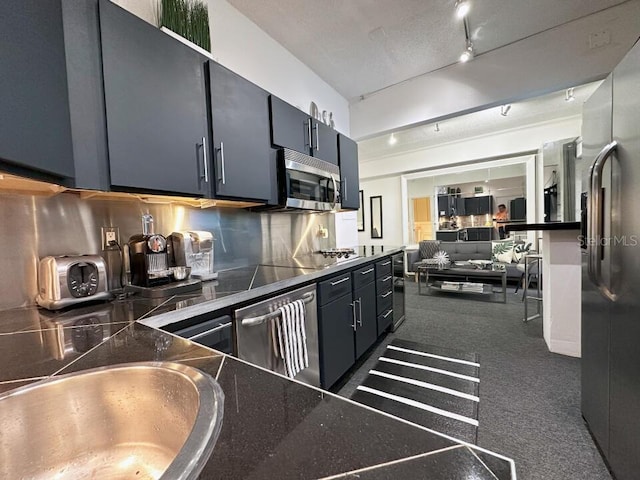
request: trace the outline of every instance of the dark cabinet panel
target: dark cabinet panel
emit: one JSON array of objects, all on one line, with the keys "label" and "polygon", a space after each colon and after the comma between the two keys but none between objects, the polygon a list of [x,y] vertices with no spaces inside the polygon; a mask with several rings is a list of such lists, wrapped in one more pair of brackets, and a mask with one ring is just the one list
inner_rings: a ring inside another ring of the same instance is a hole
[{"label": "dark cabinet panel", "polygon": [[478,200],[478,209],[477,213],[482,215],[487,214],[493,214],[493,196],[482,196],[480,197],[476,197]]},{"label": "dark cabinet panel", "polygon": [[356,358],[358,358],[373,345],[377,338],[376,292],[375,287],[375,283],[372,282],[367,285],[359,289],[354,291],[353,298],[357,305],[357,313],[356,311],[357,324],[355,334],[355,344]]},{"label": "dark cabinet panel", "polygon": [[336,131],[327,125],[316,120],[313,120],[312,125],[312,155],[315,157],[333,164],[338,165],[338,135]]},{"label": "dark cabinet panel", "polygon": [[329,388],[355,363],[355,347],[354,340],[355,318],[354,306],[351,294],[347,294],[319,308],[319,331],[320,365],[321,387]]},{"label": "dark cabinet panel", "polygon": [[511,200],[510,205],[509,212],[510,220],[526,220],[526,198],[522,197]]},{"label": "dark cabinet panel", "polygon": [[356,210],[360,208],[359,199],[359,175],[358,152],[357,143],[344,135],[338,133],[339,161],[342,193],[341,204],[343,209],[351,209]]},{"label": "dark cabinet panel", "polygon": [[375,266],[376,272],[376,278],[380,278],[390,276],[392,267],[392,261],[390,256],[380,261],[376,262]]},{"label": "dark cabinet panel", "polygon": [[268,180],[271,176],[271,172],[276,166],[271,157],[268,93],[250,82],[215,62],[209,62],[209,78],[211,97],[211,112],[213,135],[215,178],[215,196],[245,199],[268,200],[271,195],[271,186]]},{"label": "dark cabinet panel", "polygon": [[27,168],[60,177],[74,177],[74,169],[67,78],[63,24],[63,9],[60,1],[20,0],[3,0],[0,4],[0,14],[2,33],[0,44],[0,111],[2,115],[2,124],[0,128],[0,159],[11,166]]},{"label": "dark cabinet panel", "polygon": [[457,215],[462,216],[467,215],[466,211],[465,202],[465,198],[461,197],[456,197],[454,200],[454,204],[455,210]]},{"label": "dark cabinet panel", "polygon": [[192,195],[210,195],[209,180],[211,176],[207,163],[210,157],[207,118],[207,98],[204,81],[204,57],[145,22],[107,0],[100,0],[100,18],[111,185],[117,188],[151,190]]},{"label": "dark cabinet panel", "polygon": [[351,274],[347,272],[318,283],[318,305],[321,306],[337,298],[352,292]]},{"label": "dark cabinet panel", "polygon": [[311,117],[303,112],[271,94],[269,100],[270,104],[271,124],[271,141],[274,146],[292,149],[305,154],[310,154],[312,130]]},{"label": "dark cabinet panel", "polygon": [[375,264],[371,263],[354,271],[353,272],[353,289],[357,290],[375,280]]},{"label": "dark cabinet panel", "polygon": [[466,215],[474,215],[478,213],[478,202],[477,197],[471,197],[467,198],[464,198],[465,211]]},{"label": "dark cabinet panel", "polygon": [[457,231],[436,231],[436,240],[443,241],[458,241],[459,237],[459,232]]},{"label": "dark cabinet panel", "polygon": [[438,195],[438,216],[450,216],[452,212],[455,208],[455,197],[448,195]]},{"label": "dark cabinet panel", "polygon": [[377,320],[378,334],[379,336],[386,331],[391,324],[393,320],[394,316],[394,310],[392,305],[391,307],[384,311],[379,315]]}]

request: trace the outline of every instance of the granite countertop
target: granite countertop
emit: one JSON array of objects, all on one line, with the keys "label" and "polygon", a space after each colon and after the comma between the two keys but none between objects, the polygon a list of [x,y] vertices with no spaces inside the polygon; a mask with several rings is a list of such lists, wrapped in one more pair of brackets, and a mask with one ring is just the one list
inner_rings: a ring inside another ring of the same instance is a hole
[{"label": "granite countertop", "polygon": [[506,232],[517,231],[544,231],[567,230],[579,230],[581,226],[581,222],[546,222],[542,223],[508,223],[504,224]]},{"label": "granite countertop", "polygon": [[[0,315],[3,331],[0,335],[0,361],[3,366],[0,376],[0,393],[49,377],[103,366],[142,361],[172,361],[194,366],[216,378],[225,394],[223,427],[214,451],[201,475],[200,479],[287,478],[305,479],[318,478],[466,478],[500,480],[513,479],[513,461],[378,412],[327,392],[296,382],[173,335],[133,322],[115,322],[53,326],[52,322],[36,323],[37,309],[26,309],[21,321]],[[91,338],[98,342],[94,347]]]},{"label": "granite countertop", "polygon": [[[102,366],[141,361],[172,361],[194,366],[216,378],[225,393],[223,428],[215,449],[200,478],[204,479],[281,478],[467,478],[503,480],[515,478],[515,468],[511,460],[376,411],[325,391],[293,381],[235,358],[143,324],[145,320],[172,312],[189,311],[192,304],[216,309],[220,299],[240,298],[238,292],[245,294],[248,269],[242,274],[236,271],[227,283],[223,275],[218,286],[211,286],[198,296],[181,296],[158,300],[131,298],[57,312],[50,312],[34,307],[0,311],[0,394],[49,377]],[[365,253],[357,259],[307,273],[306,268],[247,291],[260,295],[292,286],[292,280],[300,283],[335,273],[401,250],[397,248]],[[258,277],[255,268],[251,275],[253,284]]]}]

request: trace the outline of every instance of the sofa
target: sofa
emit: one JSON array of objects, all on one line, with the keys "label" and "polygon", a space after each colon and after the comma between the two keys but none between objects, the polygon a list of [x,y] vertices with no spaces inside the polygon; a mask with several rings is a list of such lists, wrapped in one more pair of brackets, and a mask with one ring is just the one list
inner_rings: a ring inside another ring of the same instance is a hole
[{"label": "sofa", "polygon": [[[473,260],[491,260],[492,256],[492,241],[450,241],[452,242],[434,240],[420,242],[418,250],[407,250],[407,271],[411,273],[417,272],[417,267],[425,258],[432,258],[434,252],[442,250],[448,253],[451,262]],[[518,263],[506,263],[507,281],[518,281],[522,276],[522,271],[517,268]]]}]

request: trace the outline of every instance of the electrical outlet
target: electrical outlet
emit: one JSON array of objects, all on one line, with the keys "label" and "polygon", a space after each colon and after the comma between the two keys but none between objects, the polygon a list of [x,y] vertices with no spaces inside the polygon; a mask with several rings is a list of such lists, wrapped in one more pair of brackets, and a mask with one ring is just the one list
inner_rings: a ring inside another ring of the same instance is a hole
[{"label": "electrical outlet", "polygon": [[117,227],[102,227],[101,230],[102,247],[103,251],[106,247],[116,244],[120,245],[120,241],[119,228]]}]

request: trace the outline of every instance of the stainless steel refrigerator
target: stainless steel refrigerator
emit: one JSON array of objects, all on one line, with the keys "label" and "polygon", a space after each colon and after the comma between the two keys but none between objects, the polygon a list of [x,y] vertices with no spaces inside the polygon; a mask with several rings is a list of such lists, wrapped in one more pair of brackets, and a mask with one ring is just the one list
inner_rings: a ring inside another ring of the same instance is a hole
[{"label": "stainless steel refrigerator", "polygon": [[619,480],[637,479],[640,468],[640,244],[640,102],[640,42],[636,44],[585,104],[583,115],[583,160],[588,168],[583,179],[583,215],[582,350],[582,413],[596,442],[615,477]]}]

